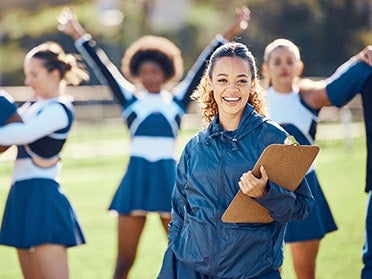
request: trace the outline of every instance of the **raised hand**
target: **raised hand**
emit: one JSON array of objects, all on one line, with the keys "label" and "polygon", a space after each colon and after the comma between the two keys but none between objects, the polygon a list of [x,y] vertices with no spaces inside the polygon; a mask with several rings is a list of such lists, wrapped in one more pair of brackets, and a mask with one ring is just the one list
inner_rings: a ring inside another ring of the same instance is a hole
[{"label": "raised hand", "polygon": [[248,23],[250,19],[250,13],[251,13],[248,7],[244,6],[243,7],[239,7],[235,9],[235,16],[233,21],[223,35],[224,38],[230,41],[233,37],[239,34],[243,31],[248,27]]},{"label": "raised hand", "polygon": [[368,45],[360,52],[353,57],[356,59],[362,61],[366,63],[370,66],[372,66],[372,45]]},{"label": "raised hand", "polygon": [[64,8],[60,14],[57,19],[58,25],[58,30],[65,34],[70,36],[75,40],[76,40],[85,34],[86,32],[82,26],[81,26],[75,13],[69,8]]}]

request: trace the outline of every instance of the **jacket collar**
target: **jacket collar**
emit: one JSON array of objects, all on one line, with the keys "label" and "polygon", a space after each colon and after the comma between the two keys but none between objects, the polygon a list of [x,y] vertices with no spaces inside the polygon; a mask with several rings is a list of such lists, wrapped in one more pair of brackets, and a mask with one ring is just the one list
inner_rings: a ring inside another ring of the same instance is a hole
[{"label": "jacket collar", "polygon": [[266,118],[259,114],[254,110],[253,105],[247,104],[244,111],[238,127],[235,131],[227,131],[223,130],[219,123],[219,115],[217,114],[209,125],[207,129],[207,145],[209,145],[209,140],[220,137],[230,140],[233,144],[233,149],[237,149],[237,142],[255,130],[259,126],[267,120]]},{"label": "jacket collar", "polygon": [[209,136],[214,136],[222,133],[227,136],[239,139],[245,136],[253,131],[257,127],[267,120],[266,118],[259,114],[254,110],[253,105],[247,104],[244,111],[238,127],[235,131],[224,131],[219,124],[219,114],[217,114],[209,125],[208,130]]}]

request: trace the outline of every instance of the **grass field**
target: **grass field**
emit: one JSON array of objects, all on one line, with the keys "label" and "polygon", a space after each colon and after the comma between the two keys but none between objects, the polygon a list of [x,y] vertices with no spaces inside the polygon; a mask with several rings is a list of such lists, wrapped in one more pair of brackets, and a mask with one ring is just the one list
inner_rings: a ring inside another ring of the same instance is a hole
[{"label": "grass field", "polygon": [[[127,161],[128,141],[126,129],[120,125],[77,125],[64,151],[62,179],[62,186],[78,214],[86,236],[88,244],[68,250],[71,273],[71,279],[96,279],[111,278],[116,254],[116,218],[108,213],[107,207],[125,170]],[[316,161],[319,178],[337,222],[339,230],[326,236],[322,242],[317,264],[317,279],[339,278],[344,279],[358,278],[361,267],[361,253],[363,241],[365,211],[367,195],[363,192],[365,173],[365,160],[366,154],[364,137],[353,139],[353,150],[347,150],[342,140],[318,141],[321,151]],[[148,279],[155,278],[159,269],[166,244],[166,237],[160,225],[157,215],[150,214],[141,240],[137,260],[131,274],[131,279]],[[22,278],[16,255],[15,249],[0,246],[0,279],[13,279]],[[0,213],[1,217],[9,187],[11,171],[11,159],[15,150],[11,150],[0,157]],[[283,269],[283,279],[294,279],[289,254],[286,250],[286,258]],[[179,139],[179,152],[193,131],[183,131]]]}]

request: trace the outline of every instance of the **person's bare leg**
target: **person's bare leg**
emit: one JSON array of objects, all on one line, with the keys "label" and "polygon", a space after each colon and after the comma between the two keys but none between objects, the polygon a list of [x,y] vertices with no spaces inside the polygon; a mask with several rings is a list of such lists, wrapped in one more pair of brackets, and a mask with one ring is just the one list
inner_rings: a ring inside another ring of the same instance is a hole
[{"label": "person's bare leg", "polygon": [[46,244],[42,245],[36,247],[34,252],[38,268],[41,274],[41,278],[48,279],[69,279],[69,272],[66,246],[50,244]]},{"label": "person's bare leg", "polygon": [[292,256],[294,269],[297,277],[297,279],[315,279],[316,271],[316,259],[320,244],[320,240],[311,240],[307,241],[299,242],[289,244]]},{"label": "person's bare leg", "polygon": [[31,251],[23,250],[18,250],[18,255],[24,277],[24,278],[29,279],[43,278],[44,279],[69,279],[69,272],[67,258],[67,252],[65,247],[61,245],[56,245],[46,244],[35,247],[35,249]]},{"label": "person's bare leg", "polygon": [[37,279],[41,277],[39,272],[37,269],[37,265],[35,261],[35,257],[33,256],[34,250],[29,250],[17,249],[17,253],[23,276],[26,279]]},{"label": "person's bare leg", "polygon": [[146,216],[137,216],[119,215],[118,220],[118,251],[115,270],[113,279],[127,279],[130,270],[134,262],[135,258],[140,237],[142,233],[146,219]]}]

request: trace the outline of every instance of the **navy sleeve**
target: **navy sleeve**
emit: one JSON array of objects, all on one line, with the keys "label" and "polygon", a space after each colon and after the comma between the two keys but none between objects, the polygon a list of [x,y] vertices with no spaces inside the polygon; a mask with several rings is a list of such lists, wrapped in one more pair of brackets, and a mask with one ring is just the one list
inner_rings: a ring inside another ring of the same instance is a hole
[{"label": "navy sleeve", "polygon": [[4,94],[0,93],[0,108],[1,112],[0,117],[0,126],[3,126],[7,121],[17,110],[16,104]]},{"label": "navy sleeve", "polygon": [[216,36],[216,38],[205,48],[191,68],[188,72],[186,76],[180,84],[175,87],[174,91],[176,96],[175,98],[179,105],[186,111],[188,105],[191,101],[190,97],[193,92],[196,88],[200,81],[206,67],[206,63],[209,59],[212,54],[219,46],[223,45],[227,41],[221,36]]},{"label": "navy sleeve", "polygon": [[81,38],[75,43],[76,47],[82,55],[84,59],[88,64],[94,71],[97,77],[102,84],[107,84],[110,88],[115,98],[124,108],[130,100],[134,98],[133,94],[135,90],[134,85],[124,78],[124,77],[119,70],[110,60],[102,49],[98,47],[96,42],[88,35],[84,36],[86,37]]},{"label": "navy sleeve", "polygon": [[187,206],[188,203],[186,195],[184,190],[187,184],[187,180],[186,176],[187,170],[187,152],[185,148],[177,166],[177,171],[175,187],[173,189],[171,204],[172,204],[171,216],[171,220],[169,227],[168,238],[170,243],[178,236],[183,226],[184,218],[184,210]]},{"label": "navy sleeve", "polygon": [[327,81],[326,91],[329,99],[332,105],[339,107],[341,107],[345,105],[354,98],[356,94],[360,93],[362,88],[368,77],[372,75],[372,67],[363,62],[346,62],[337,69],[336,71]]},{"label": "navy sleeve", "polygon": [[307,217],[313,206],[315,202],[314,198],[307,182],[306,178],[304,178],[296,190],[292,192],[278,185],[271,181],[269,181],[268,186],[268,190],[265,196],[261,198],[256,199],[256,201],[269,210],[270,214],[272,218],[280,223],[285,224],[292,220],[301,220]]}]

